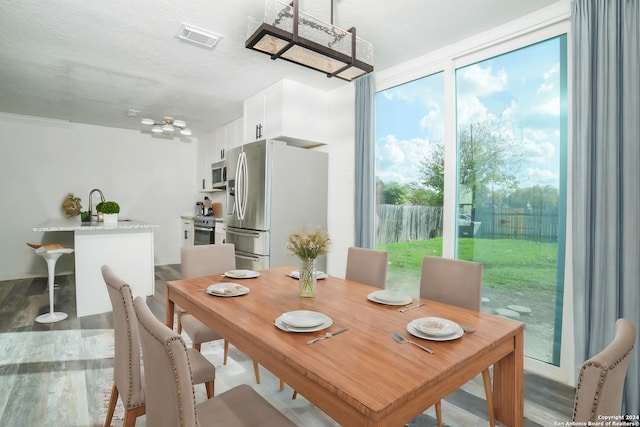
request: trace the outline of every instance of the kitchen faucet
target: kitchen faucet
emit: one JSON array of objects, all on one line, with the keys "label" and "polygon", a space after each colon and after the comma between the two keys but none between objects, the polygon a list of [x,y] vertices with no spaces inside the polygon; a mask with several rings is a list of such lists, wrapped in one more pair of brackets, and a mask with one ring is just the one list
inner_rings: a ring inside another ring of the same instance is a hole
[{"label": "kitchen faucet", "polygon": [[[92,212],[93,208],[92,204],[92,200],[94,192],[98,192],[102,203],[103,201],[104,203],[105,199],[104,196],[101,190],[96,188],[90,191],[89,198],[89,212],[90,218],[94,216]],[[96,212],[95,217],[96,215],[96,220],[98,219],[97,204],[96,207]]]}]

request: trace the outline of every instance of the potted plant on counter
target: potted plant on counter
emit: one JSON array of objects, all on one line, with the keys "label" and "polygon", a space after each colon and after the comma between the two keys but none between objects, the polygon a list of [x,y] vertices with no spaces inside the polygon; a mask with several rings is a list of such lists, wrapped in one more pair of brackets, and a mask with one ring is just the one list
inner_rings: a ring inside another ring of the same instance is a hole
[{"label": "potted plant on counter", "polygon": [[120,207],[118,203],[114,201],[106,201],[100,203],[96,206],[96,210],[100,213],[102,213],[103,219],[104,224],[117,224],[118,220],[118,214],[120,211]]}]

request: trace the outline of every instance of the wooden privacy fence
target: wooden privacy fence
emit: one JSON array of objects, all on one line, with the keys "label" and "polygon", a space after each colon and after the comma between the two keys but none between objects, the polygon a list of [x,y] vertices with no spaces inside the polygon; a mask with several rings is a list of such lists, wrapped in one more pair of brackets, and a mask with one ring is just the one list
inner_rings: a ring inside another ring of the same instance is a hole
[{"label": "wooden privacy fence", "polygon": [[442,207],[420,206],[390,205],[377,205],[377,224],[376,241],[379,243],[402,242],[421,240],[425,240],[442,235],[442,217],[443,211]]},{"label": "wooden privacy fence", "polygon": [[475,237],[490,238],[508,238],[523,239],[539,241],[557,241],[558,237],[559,218],[558,213],[554,211],[544,212],[511,212],[506,209],[502,210],[479,210],[476,211],[476,221],[482,222],[481,226]]},{"label": "wooden privacy fence", "polygon": [[[381,243],[404,242],[423,240],[442,236],[443,207],[426,206],[385,205],[377,205],[376,242]],[[486,210],[478,209],[475,216],[475,220],[481,223],[475,238],[511,238],[541,241],[557,241],[558,235],[558,212],[513,212],[506,209],[500,210]]]}]

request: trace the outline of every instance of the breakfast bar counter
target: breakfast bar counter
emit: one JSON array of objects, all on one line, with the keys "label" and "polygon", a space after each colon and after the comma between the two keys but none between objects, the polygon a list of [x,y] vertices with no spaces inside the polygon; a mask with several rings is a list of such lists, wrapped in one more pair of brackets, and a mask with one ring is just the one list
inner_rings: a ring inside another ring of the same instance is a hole
[{"label": "breakfast bar counter", "polygon": [[34,227],[33,232],[51,232],[72,231],[74,235],[76,300],[77,317],[82,317],[111,311],[111,303],[101,273],[101,265],[108,265],[129,284],[134,296],[152,295],[154,287],[154,260],[153,231],[158,225],[132,220],[122,219],[116,224],[105,224],[101,222],[91,222],[83,223],[64,218],[56,218]]}]

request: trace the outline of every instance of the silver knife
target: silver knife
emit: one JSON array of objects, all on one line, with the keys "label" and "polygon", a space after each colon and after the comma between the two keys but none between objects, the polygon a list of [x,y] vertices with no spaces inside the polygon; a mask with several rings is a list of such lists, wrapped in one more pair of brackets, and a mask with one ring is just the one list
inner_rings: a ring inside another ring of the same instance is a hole
[{"label": "silver knife", "polygon": [[418,303],[418,304],[411,306],[399,309],[400,312],[405,312],[413,309],[418,308],[424,305],[424,303]]},{"label": "silver knife", "polygon": [[348,328],[344,327],[333,332],[329,332],[325,334],[315,338],[308,341],[307,340],[307,344],[312,344],[316,342],[339,334],[348,330]]}]

